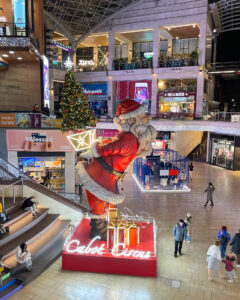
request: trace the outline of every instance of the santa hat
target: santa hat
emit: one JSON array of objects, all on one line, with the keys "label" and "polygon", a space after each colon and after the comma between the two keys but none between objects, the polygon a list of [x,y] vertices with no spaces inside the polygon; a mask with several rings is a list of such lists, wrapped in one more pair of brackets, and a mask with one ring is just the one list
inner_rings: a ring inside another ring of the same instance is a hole
[{"label": "santa hat", "polygon": [[133,100],[127,99],[118,104],[116,113],[116,117],[120,119],[128,119],[134,117],[136,117],[144,112],[145,112],[145,108],[137,102]]}]

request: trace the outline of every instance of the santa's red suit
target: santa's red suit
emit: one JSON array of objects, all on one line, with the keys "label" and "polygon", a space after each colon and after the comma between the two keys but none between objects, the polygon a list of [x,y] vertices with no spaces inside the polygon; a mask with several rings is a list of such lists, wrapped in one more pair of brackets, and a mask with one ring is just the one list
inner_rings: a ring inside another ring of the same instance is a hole
[{"label": "santa's red suit", "polygon": [[[96,215],[104,214],[105,208],[110,204],[116,205],[124,201],[124,196],[119,185],[121,177],[124,171],[134,158],[137,153],[138,147],[138,141],[134,134],[122,131],[109,142],[107,143],[102,143],[98,142],[93,145],[88,152],[88,158],[94,158],[89,164],[78,163],[77,168],[80,179],[86,189],[89,204],[91,208],[91,212]],[[116,117],[122,119],[132,117],[143,112],[144,108],[138,103],[132,100],[126,100],[119,104],[117,108],[117,112]]]}]

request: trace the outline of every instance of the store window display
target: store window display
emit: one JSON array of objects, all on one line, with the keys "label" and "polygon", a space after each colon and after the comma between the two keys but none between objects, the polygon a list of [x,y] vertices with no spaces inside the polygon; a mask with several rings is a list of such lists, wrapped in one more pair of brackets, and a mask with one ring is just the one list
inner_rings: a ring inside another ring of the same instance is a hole
[{"label": "store window display", "polygon": [[213,138],[211,141],[212,148],[211,159],[211,163],[218,166],[233,170],[234,147],[234,141],[222,140],[218,140],[220,139]]},{"label": "store window display", "polygon": [[65,188],[65,178],[64,174],[65,168],[65,157],[19,157],[18,160],[19,164],[19,168],[27,175],[39,183],[44,184],[44,180],[49,173],[50,175],[49,184],[48,186],[56,191],[63,192]]}]

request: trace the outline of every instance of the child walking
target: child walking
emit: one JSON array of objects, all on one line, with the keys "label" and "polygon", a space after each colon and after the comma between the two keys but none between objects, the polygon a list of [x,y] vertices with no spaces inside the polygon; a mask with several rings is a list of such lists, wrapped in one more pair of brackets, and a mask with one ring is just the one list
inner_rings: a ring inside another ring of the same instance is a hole
[{"label": "child walking", "polygon": [[225,270],[227,271],[229,279],[228,282],[233,282],[233,276],[234,278],[238,278],[238,276],[236,274],[235,270],[236,268],[234,266],[235,257],[234,256],[228,257],[230,256],[226,256],[226,259],[221,261],[224,263],[225,263]]},{"label": "child walking", "polygon": [[187,242],[190,243],[191,241],[192,232],[191,228],[192,224],[192,218],[191,213],[187,213],[186,218],[184,220],[185,225],[186,223],[187,229]]}]

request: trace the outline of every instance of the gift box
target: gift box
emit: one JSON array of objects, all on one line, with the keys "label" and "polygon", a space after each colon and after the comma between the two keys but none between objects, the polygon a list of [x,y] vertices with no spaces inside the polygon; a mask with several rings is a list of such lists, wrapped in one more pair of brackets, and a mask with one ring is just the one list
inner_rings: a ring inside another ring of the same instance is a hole
[{"label": "gift box", "polygon": [[108,222],[112,222],[116,220],[117,220],[118,216],[118,212],[117,208],[109,208],[108,211],[107,216],[107,220]]},{"label": "gift box", "polygon": [[125,227],[126,228],[125,233],[125,245],[130,246],[134,246],[139,244],[140,242],[140,228],[135,222],[129,221],[130,222],[126,222]]},{"label": "gift box", "polygon": [[124,244],[125,238],[125,227],[120,221],[119,223],[117,219],[116,222],[110,222],[107,228],[107,247],[110,251],[111,250],[113,249],[113,253],[117,253],[125,248],[125,242]]}]

